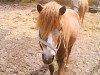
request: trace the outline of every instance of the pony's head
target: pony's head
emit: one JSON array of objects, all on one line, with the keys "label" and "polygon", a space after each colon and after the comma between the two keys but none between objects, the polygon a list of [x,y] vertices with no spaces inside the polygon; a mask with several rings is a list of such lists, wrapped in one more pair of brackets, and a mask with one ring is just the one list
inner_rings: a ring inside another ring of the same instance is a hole
[{"label": "pony's head", "polygon": [[37,20],[37,25],[39,28],[40,46],[43,51],[42,56],[43,62],[46,64],[51,64],[53,62],[54,58],[54,57],[56,54],[60,44],[61,30],[62,30],[61,26],[61,22],[60,21],[61,17],[66,11],[66,7],[64,6],[62,6],[58,4],[55,2],[51,2],[47,3],[45,6],[39,5],[41,4],[37,5],[37,10],[39,13],[38,22]]}]

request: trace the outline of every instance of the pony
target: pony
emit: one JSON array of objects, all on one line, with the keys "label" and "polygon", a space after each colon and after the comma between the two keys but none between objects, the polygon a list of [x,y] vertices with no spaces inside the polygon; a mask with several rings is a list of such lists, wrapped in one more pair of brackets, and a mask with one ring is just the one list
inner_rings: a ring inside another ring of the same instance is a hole
[{"label": "pony", "polygon": [[79,19],[80,20],[78,15],[74,10],[70,9],[66,9],[66,6],[62,6],[56,2],[54,1],[52,1],[48,3],[43,6],[40,4],[37,5],[37,10],[39,13],[39,15],[37,19],[37,24],[36,24],[39,30],[39,44],[42,50],[42,59],[44,63],[44,64],[48,65],[49,71],[50,71],[50,75],[54,75],[54,64],[53,66],[54,57],[57,61],[58,65],[58,75],[64,75],[64,68],[68,61],[69,56],[71,52],[72,47],[74,43],[76,40],[80,27],[80,23]]},{"label": "pony", "polygon": [[75,10],[79,15],[81,20],[81,23],[83,23],[83,21],[86,11],[88,11],[88,0],[71,0],[71,8]]}]

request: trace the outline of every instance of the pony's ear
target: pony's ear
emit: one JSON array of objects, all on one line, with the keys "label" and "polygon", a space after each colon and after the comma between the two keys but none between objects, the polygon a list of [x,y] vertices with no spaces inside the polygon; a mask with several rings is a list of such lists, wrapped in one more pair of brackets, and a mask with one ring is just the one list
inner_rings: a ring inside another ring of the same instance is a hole
[{"label": "pony's ear", "polygon": [[66,8],[67,7],[63,6],[59,9],[59,14],[62,15],[66,12]]},{"label": "pony's ear", "polygon": [[42,5],[38,4],[37,7],[37,11],[40,13],[42,10],[43,9]]}]

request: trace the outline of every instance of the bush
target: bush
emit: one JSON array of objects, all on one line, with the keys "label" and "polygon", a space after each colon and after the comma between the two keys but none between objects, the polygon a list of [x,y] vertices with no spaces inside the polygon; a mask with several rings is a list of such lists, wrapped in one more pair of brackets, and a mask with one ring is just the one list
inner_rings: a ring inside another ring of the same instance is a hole
[{"label": "bush", "polygon": [[68,4],[69,5],[70,4],[70,0],[35,0],[42,4],[52,1],[56,1],[60,4]]},{"label": "bush", "polygon": [[[52,0],[0,0],[0,2],[26,2],[24,3],[30,2],[37,1],[37,2],[42,4],[52,1]],[[59,4],[63,4],[70,5],[70,1],[72,0],[55,0],[53,1],[57,1]],[[97,5],[98,5],[99,1],[100,0],[89,0],[89,4],[90,6]]]},{"label": "bush", "polygon": [[99,2],[99,0],[89,0],[89,5],[91,6],[95,6],[93,5],[97,6]]},{"label": "bush", "polygon": [[34,1],[36,0],[0,0],[0,2],[25,2],[25,3]]},{"label": "bush", "polygon": [[31,0],[21,0],[21,2],[26,3],[31,2]]},{"label": "bush", "polygon": [[[62,4],[70,5],[70,1],[72,0],[53,0],[56,1],[59,3]],[[98,3],[99,0],[87,0],[89,1],[89,5],[91,6],[95,5],[98,5],[99,1]],[[35,0],[38,1],[40,3],[46,3],[52,0]]]},{"label": "bush", "polygon": [[0,0],[0,2],[14,2],[16,0]]}]

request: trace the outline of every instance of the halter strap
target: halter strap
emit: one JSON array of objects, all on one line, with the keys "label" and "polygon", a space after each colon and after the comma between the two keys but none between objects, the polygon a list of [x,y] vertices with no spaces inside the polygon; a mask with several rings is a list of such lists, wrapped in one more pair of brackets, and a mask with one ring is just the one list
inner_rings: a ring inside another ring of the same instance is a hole
[{"label": "halter strap", "polygon": [[55,53],[57,53],[57,49],[54,47],[49,43],[45,41],[40,38],[39,41],[41,43],[47,46],[52,49]]}]

